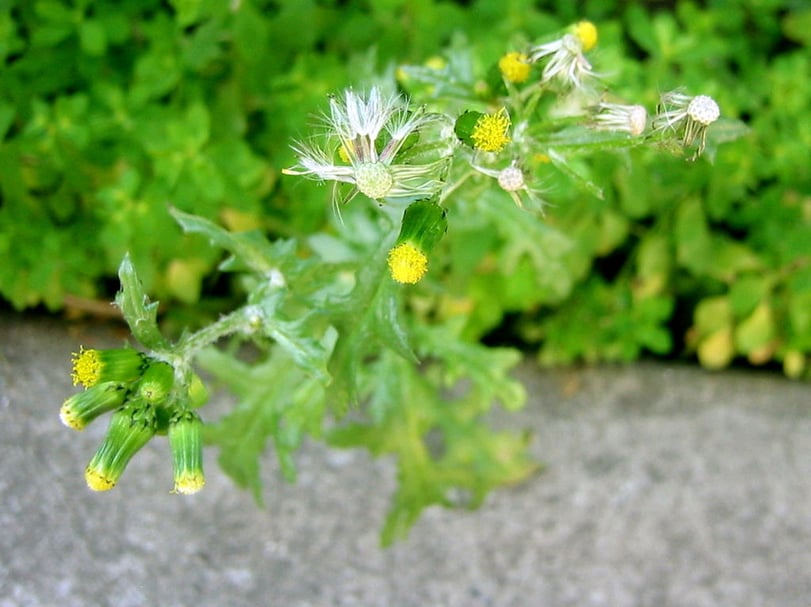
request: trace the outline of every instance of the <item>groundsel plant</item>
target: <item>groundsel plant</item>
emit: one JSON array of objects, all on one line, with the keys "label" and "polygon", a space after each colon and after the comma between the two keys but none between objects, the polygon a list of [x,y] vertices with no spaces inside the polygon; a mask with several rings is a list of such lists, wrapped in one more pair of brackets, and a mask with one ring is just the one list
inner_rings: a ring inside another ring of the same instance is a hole
[{"label": "groundsel plant", "polygon": [[[521,357],[512,349],[486,347],[464,333],[465,300],[451,296],[446,280],[467,244],[455,239],[455,226],[485,221],[494,233],[508,236],[513,263],[529,254],[540,268],[567,240],[545,223],[562,203],[545,185],[557,173],[582,188],[583,196],[599,196],[601,190],[576,168],[585,155],[647,145],[662,146],[696,160],[709,146],[712,126],[720,117],[719,105],[707,95],[677,91],[664,94],[652,115],[638,101],[612,99],[591,63],[599,32],[594,24],[584,20],[545,40],[519,48],[507,48],[486,73],[477,73],[468,53],[397,69],[397,82],[357,83],[329,97],[315,133],[291,144],[296,160],[282,172],[290,179],[304,178],[333,186],[328,198],[337,212],[326,230],[302,238],[268,240],[257,232],[232,233],[205,219],[174,210],[173,215],[186,233],[202,235],[229,254],[221,270],[240,273],[247,292],[245,304],[209,325],[171,341],[157,327],[157,303],[149,301],[128,258],[119,270],[122,287],[116,301],[140,346],[109,350],[79,350],[74,359],[73,380],[85,388],[65,401],[60,412],[64,424],[79,431],[104,414],[110,416],[108,433],[84,471],[88,487],[103,492],[118,484],[129,461],[156,437],[167,436],[174,469],[174,493],[191,494],[203,488],[202,441],[218,446],[222,468],[261,502],[259,461],[268,440],[274,447],[283,476],[295,479],[294,453],[308,435],[340,448],[361,447],[397,458],[399,485],[382,533],[384,544],[405,535],[423,508],[433,505],[476,507],[492,488],[521,481],[538,468],[528,453],[526,434],[490,430],[484,418],[495,402],[510,411],[523,406],[526,391],[509,373]],[[240,403],[222,419],[205,422],[199,411],[208,396],[198,371],[235,391]],[[259,352],[246,363],[238,354],[245,341]]]}]

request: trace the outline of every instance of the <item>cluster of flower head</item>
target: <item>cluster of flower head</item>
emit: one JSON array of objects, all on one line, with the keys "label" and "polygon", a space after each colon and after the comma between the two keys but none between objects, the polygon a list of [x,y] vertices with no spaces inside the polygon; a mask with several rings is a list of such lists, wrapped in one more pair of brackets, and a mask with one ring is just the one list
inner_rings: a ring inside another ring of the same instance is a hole
[{"label": "cluster of flower head", "polygon": [[[535,107],[540,96],[550,91],[563,97],[577,91],[579,99],[593,99],[582,106],[583,125],[593,129],[623,133],[637,141],[675,142],[682,148],[693,148],[692,159],[704,152],[707,127],[720,117],[717,103],[706,95],[691,97],[678,91],[664,94],[652,120],[643,106],[602,101],[593,84],[598,77],[586,55],[597,46],[598,32],[593,22],[581,21],[568,28],[559,38],[502,55],[495,67],[499,82],[489,89],[503,91],[478,100],[488,102],[485,111],[468,110],[453,118],[428,113],[424,107],[411,108],[407,99],[399,95],[386,96],[376,87],[364,95],[350,90],[330,99],[330,112],[324,117],[326,136],[322,143],[298,143],[294,147],[299,163],[283,172],[350,186],[347,195],[333,198],[334,203],[347,202],[360,193],[382,205],[429,200],[439,204],[455,186],[446,187],[445,180],[452,156],[464,156],[474,172],[489,178],[520,207],[542,213],[545,205],[531,161],[550,158],[542,143],[533,138],[528,111],[519,111],[515,104]],[[387,258],[392,277],[399,282],[416,283],[427,273],[429,248],[407,224],[421,213],[403,214],[401,236]],[[435,129],[438,140],[426,146],[439,152],[432,158],[415,152],[419,140],[434,126],[444,122],[453,123],[453,129]],[[444,212],[430,214],[444,226]],[[523,118],[514,125],[511,110]],[[403,232],[412,235],[404,242]],[[461,148],[467,153],[454,155]]]},{"label": "cluster of flower head", "polygon": [[182,398],[177,398],[174,367],[131,348],[102,350],[82,349],[73,358],[73,382],[84,386],[85,390],[68,398],[61,407],[60,417],[65,426],[81,431],[91,422],[105,413],[112,412],[108,430],[104,440],[85,469],[85,478],[88,486],[95,491],[107,491],[115,486],[133,456],[157,434],[168,434],[174,467],[174,492],[186,494],[196,493],[206,484],[202,466],[202,420],[191,408],[202,404],[206,397],[202,383],[195,375]]}]

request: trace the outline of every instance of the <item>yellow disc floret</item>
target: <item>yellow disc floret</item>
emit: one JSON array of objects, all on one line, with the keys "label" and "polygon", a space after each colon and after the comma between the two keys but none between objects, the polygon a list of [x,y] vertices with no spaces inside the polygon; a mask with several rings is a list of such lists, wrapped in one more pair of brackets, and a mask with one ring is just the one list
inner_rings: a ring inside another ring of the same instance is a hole
[{"label": "yellow disc floret", "polygon": [[580,42],[584,52],[590,51],[592,49],[596,46],[598,39],[598,34],[596,26],[592,22],[584,20],[577,23],[574,27],[574,35]]},{"label": "yellow disc floret", "polygon": [[98,379],[101,367],[98,350],[92,349],[85,349],[81,347],[79,353],[74,353],[72,357],[73,371],[72,375],[73,385],[81,384],[86,387],[90,387],[98,383]]},{"label": "yellow disc floret", "polygon": [[428,68],[434,70],[439,71],[444,70],[447,65],[447,61],[443,57],[439,56],[433,56],[426,60],[424,65]]},{"label": "yellow disc floret", "polygon": [[476,123],[471,134],[471,138],[476,149],[487,152],[499,152],[511,141],[508,132],[511,125],[510,117],[507,113],[505,107],[494,114],[485,114],[480,117]]},{"label": "yellow disc floret", "polygon": [[428,260],[426,255],[418,248],[409,242],[404,242],[390,250],[388,257],[388,264],[392,278],[396,281],[405,284],[415,284],[426,274],[428,265]]},{"label": "yellow disc floret", "polygon": [[94,467],[88,466],[85,472],[85,479],[88,486],[91,490],[100,492],[111,490],[116,485],[116,481],[112,479],[101,471]]},{"label": "yellow disc floret", "polygon": [[508,82],[517,83],[523,83],[529,78],[531,67],[526,54],[518,52],[509,52],[500,58],[498,65],[500,71],[502,75]]},{"label": "yellow disc floret", "polygon": [[205,486],[205,478],[202,473],[191,472],[187,472],[176,477],[173,492],[185,495],[190,495],[198,492]]}]

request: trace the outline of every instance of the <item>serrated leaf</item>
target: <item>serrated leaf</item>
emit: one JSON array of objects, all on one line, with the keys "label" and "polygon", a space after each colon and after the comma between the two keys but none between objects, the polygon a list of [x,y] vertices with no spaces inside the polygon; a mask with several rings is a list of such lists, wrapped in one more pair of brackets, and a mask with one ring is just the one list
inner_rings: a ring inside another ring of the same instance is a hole
[{"label": "serrated leaf", "polygon": [[520,353],[516,350],[505,348],[493,348],[484,346],[478,343],[469,343],[461,340],[454,330],[441,326],[415,328],[421,348],[421,355],[440,358],[444,363],[446,381],[451,385],[464,377],[468,377],[477,390],[476,398],[482,407],[489,408],[494,401],[498,401],[506,410],[518,410],[526,403],[526,391],[522,383],[510,377],[508,373],[521,359]]},{"label": "serrated leaf", "polygon": [[604,196],[603,189],[593,182],[593,181],[571,166],[571,161],[567,159],[555,150],[550,148],[545,152],[555,167],[573,180],[577,185],[590,193],[599,199],[603,200]]},{"label": "serrated leaf", "polygon": [[328,353],[318,340],[310,336],[312,331],[309,325],[312,314],[303,316],[295,320],[286,320],[280,312],[281,294],[277,293],[273,296],[268,297],[258,306],[262,311],[262,330],[268,336],[273,338],[290,356],[297,365],[312,374],[321,382],[328,383],[331,378],[326,368]]},{"label": "serrated leaf", "polygon": [[115,301],[129,326],[134,337],[144,346],[155,351],[165,350],[169,345],[160,332],[157,321],[158,302],[150,302],[137,275],[128,253],[124,258],[119,268],[119,277],[121,284],[121,289],[116,296]]},{"label": "serrated leaf", "polygon": [[381,533],[381,542],[384,546],[406,536],[422,511],[430,505],[478,507],[488,492],[498,486],[519,482],[539,467],[527,454],[528,435],[523,434],[495,433],[482,422],[482,414],[491,404],[488,394],[483,394],[477,399],[468,394],[454,400],[442,401],[440,387],[431,380],[431,374],[416,368],[407,361],[391,352],[385,352],[369,371],[375,378],[374,388],[370,394],[368,408],[373,423],[352,423],[333,430],[329,436],[330,444],[344,446],[364,446],[374,455],[393,454],[397,459],[398,486]]},{"label": "serrated leaf", "polygon": [[381,285],[374,302],[374,314],[371,320],[371,328],[382,342],[405,359],[415,364],[419,361],[410,344],[408,333],[403,323],[403,314],[401,310],[400,286],[389,280],[385,280]]},{"label": "serrated leaf", "polygon": [[255,272],[265,273],[271,270],[275,265],[273,247],[262,235],[256,232],[232,233],[207,219],[172,208],[170,212],[185,232],[200,234],[208,238],[213,245],[221,247],[231,253],[236,261]]},{"label": "serrated leaf", "polygon": [[262,503],[262,485],[260,471],[260,460],[266,448],[268,439],[272,439],[282,472],[287,480],[294,481],[296,472],[293,456],[306,435],[320,436],[324,410],[323,386],[294,365],[284,351],[277,349],[270,352],[264,361],[248,365],[212,348],[201,353],[198,360],[206,370],[229,387],[240,399],[238,406],[218,422],[206,424],[206,440],[221,447],[219,461],[224,471],[241,487],[251,490],[257,503]]}]

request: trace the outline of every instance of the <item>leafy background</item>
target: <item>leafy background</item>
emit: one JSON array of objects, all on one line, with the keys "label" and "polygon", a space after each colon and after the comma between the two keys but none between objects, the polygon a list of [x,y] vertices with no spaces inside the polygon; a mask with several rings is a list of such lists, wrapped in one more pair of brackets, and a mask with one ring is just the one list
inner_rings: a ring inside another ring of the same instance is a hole
[{"label": "leafy background", "polygon": [[[405,90],[415,85],[397,68],[465,56],[475,78],[483,79],[503,53],[585,17],[599,25],[600,40],[592,61],[614,95],[653,108],[660,93],[678,87],[716,99],[724,116],[748,123],[749,134],[731,142],[716,128],[704,157],[692,163],[651,147],[569,158],[580,179],[551,170],[543,178],[550,206],[543,221],[533,222],[502,193],[475,187],[449,204],[450,233],[433,257],[431,275],[407,296],[419,357],[443,363],[417,369],[398,353],[398,325],[386,335],[383,327],[400,304],[386,287],[345,300],[364,311],[352,325],[340,307],[329,312],[349,344],[329,362],[340,392],[363,394],[369,416],[332,429],[330,443],[398,454],[400,484],[384,534],[384,542],[403,535],[422,507],[431,503],[479,504],[490,487],[525,477],[535,466],[522,455],[526,437],[494,433],[479,423],[492,400],[517,408],[524,398],[519,385],[507,377],[518,345],[545,364],[632,360],[644,355],[696,358],[710,369],[741,363],[781,367],[791,377],[809,377],[811,347],[811,49],[811,7],[800,1],[612,2],[337,0],[9,1],[0,3],[0,294],[12,308],[81,309],[111,300],[119,285],[115,273],[127,251],[140,280],[128,280],[162,303],[164,326],[201,325],[240,302],[257,284],[219,269],[225,247],[243,267],[269,268],[274,254],[288,255],[290,274],[306,278],[302,301],[321,302],[318,271],[290,252],[294,239],[319,254],[342,239],[349,260],[367,235],[360,216],[350,217],[343,230],[334,222],[326,188],[280,174],[295,161],[288,143],[308,132],[328,93],[398,75]],[[270,437],[287,478],[295,476],[291,455],[306,434],[322,437],[327,397],[315,374],[289,370],[283,383],[272,381],[290,366],[290,350],[270,347],[270,355],[255,365],[209,350],[200,361],[242,398],[241,406],[209,430],[208,439],[220,445],[222,467],[261,500],[257,459]],[[281,317],[272,335],[312,368],[326,369],[323,348],[296,333],[325,320],[295,317],[300,301],[264,302]],[[370,332],[392,346],[351,384]],[[469,376],[470,391],[449,397],[441,392]],[[257,230],[275,242],[272,247],[248,230]],[[598,185],[603,195],[581,185],[585,180]]]},{"label": "leafy background", "polygon": [[280,176],[280,168],[293,163],[288,141],[306,131],[327,94],[349,84],[361,85],[401,64],[421,64],[463,39],[482,74],[517,39],[538,37],[585,16],[599,24],[600,42],[593,60],[617,95],[653,106],[659,92],[679,86],[715,97],[725,116],[741,118],[751,126],[749,137],[720,146],[712,161],[689,164],[653,149],[593,156],[583,168],[605,191],[601,201],[564,180],[552,179],[549,196],[555,204],[546,221],[572,239],[567,249],[533,251],[517,225],[492,234],[486,218],[460,211],[449,259],[450,276],[441,303],[448,314],[465,313],[468,336],[521,341],[548,363],[632,359],[644,353],[688,355],[694,351],[708,367],[722,367],[743,356],[756,365],[777,361],[792,376],[804,375],[811,344],[811,256],[808,150],[811,145],[809,38],[811,15],[807,3],[769,0],[659,3],[480,1],[472,2],[396,1],[79,1],[4,2],[0,8],[0,192],[0,295],[16,309],[43,305],[51,310],[112,297],[116,267],[128,250],[148,290],[164,302],[204,306],[235,289],[214,271],[220,255],[200,237],[184,235],[168,213],[169,205],[215,220],[232,230],[259,228],[272,237],[303,236],[326,226],[325,191]]}]

